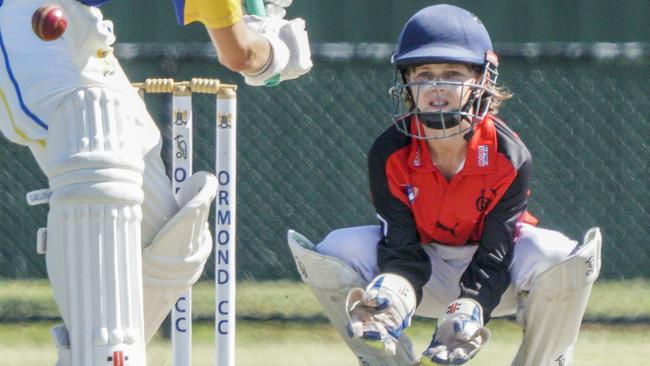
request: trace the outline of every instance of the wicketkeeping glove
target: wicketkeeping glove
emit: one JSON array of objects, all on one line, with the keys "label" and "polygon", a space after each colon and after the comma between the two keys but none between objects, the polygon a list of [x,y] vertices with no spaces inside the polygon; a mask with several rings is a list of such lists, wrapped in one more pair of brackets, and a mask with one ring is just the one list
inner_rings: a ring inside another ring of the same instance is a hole
[{"label": "wicketkeeping glove", "polygon": [[483,326],[483,315],[481,306],[473,299],[461,298],[451,303],[448,307],[446,313],[438,321],[437,327],[430,345],[424,352],[420,360],[421,364],[426,366],[437,365],[462,365],[470,360],[490,338],[490,331]]},{"label": "wicketkeeping glove", "polygon": [[395,356],[397,343],[403,330],[408,327],[416,306],[416,298],[414,290],[409,281],[399,275],[387,273],[378,276],[369,284],[365,290],[358,288],[353,289],[349,292],[346,302],[346,308],[349,320],[348,327],[349,337],[362,339],[371,347],[381,350]]}]

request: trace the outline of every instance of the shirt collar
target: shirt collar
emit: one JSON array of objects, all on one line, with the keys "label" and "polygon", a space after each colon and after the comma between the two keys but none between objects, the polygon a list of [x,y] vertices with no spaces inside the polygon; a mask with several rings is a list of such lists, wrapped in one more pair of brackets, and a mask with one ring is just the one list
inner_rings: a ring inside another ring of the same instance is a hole
[{"label": "shirt collar", "polygon": [[[426,140],[412,137],[411,140],[411,146],[409,158],[409,165],[411,169],[422,171],[433,171],[434,167],[427,147]],[[412,116],[410,124],[410,131],[412,135],[424,135],[424,131],[416,131],[417,128],[423,129],[422,128],[421,124],[416,122],[417,116]]]},{"label": "shirt collar", "polygon": [[[463,174],[488,174],[494,172],[496,168],[496,158],[497,146],[496,129],[492,120],[489,115],[473,127],[472,134],[468,142],[468,147],[464,164],[462,171]],[[434,167],[431,161],[426,143],[426,140],[412,138],[410,146],[409,165],[411,169],[422,171],[433,171]],[[411,133],[416,134],[415,128],[420,124],[415,123],[415,116],[411,121]]]}]

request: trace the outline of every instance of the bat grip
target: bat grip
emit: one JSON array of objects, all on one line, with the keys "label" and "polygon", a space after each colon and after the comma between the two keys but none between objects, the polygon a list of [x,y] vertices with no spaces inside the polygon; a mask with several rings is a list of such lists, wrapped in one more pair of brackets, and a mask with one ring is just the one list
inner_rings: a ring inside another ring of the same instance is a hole
[{"label": "bat grip", "polygon": [[246,9],[247,13],[254,15],[260,16],[261,17],[265,17],[267,16],[263,0],[246,0],[245,5],[246,3]]}]

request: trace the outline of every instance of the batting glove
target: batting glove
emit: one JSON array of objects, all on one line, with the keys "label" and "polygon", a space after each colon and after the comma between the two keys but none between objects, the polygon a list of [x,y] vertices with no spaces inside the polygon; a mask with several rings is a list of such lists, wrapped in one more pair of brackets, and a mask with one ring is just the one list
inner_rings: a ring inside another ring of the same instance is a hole
[{"label": "batting glove", "polygon": [[305,23],[303,19],[297,18],[289,21],[275,17],[264,18],[247,14],[243,19],[249,28],[267,38],[272,47],[272,55],[267,65],[259,72],[255,74],[244,74],[246,84],[257,86],[265,85],[266,81],[279,75],[279,82],[296,78],[306,73],[312,68],[311,55],[307,33],[305,29]]},{"label": "batting glove", "polygon": [[265,9],[268,17],[284,18],[286,14],[286,8],[292,4],[292,0],[264,0],[265,5]]}]

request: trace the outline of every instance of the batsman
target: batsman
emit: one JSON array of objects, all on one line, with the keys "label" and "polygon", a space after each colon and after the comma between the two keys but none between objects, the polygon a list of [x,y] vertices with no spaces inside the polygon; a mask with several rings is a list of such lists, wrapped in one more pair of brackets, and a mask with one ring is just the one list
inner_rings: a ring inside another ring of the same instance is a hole
[{"label": "batsman", "polygon": [[[27,196],[31,204],[50,203],[46,230],[39,231],[39,249],[46,254],[47,272],[64,325],[52,329],[58,349],[58,366],[146,365],[145,347],[178,297],[199,278],[213,245],[207,222],[209,209],[218,183],[212,174],[200,171],[189,178],[181,189],[178,200],[174,196],[161,157],[162,139],[159,131],[113,54],[113,24],[104,19],[98,7],[108,0],[0,0],[0,128],[5,137],[30,149],[49,182],[49,188]],[[182,23],[203,21],[220,52],[233,52],[228,56],[220,53],[220,60],[243,75],[248,83],[261,86],[266,79],[288,80],[306,73],[312,67],[303,20],[285,21],[282,6],[275,1],[268,7],[276,9],[275,18],[243,17],[239,0],[191,1],[169,1],[176,10]]]},{"label": "batsman", "polygon": [[[296,232],[289,231],[289,245],[303,280],[309,284],[330,320],[363,366],[458,365],[468,363],[490,341],[489,319],[515,313],[524,335],[512,366],[571,366],[574,346],[593,283],[599,274],[601,263],[601,235],[598,227],[588,230],[582,242],[573,241],[559,232],[537,227],[537,220],[527,211],[533,162],[524,142],[497,114],[511,94],[497,83],[499,61],[486,28],[476,15],[451,5],[435,5],[420,10],[407,21],[400,34],[392,61],[395,68],[395,85],[390,89],[394,101],[393,124],[376,139],[367,156],[371,198],[380,224],[335,230],[316,246]],[[414,315],[438,319],[430,345],[417,356],[406,333]]]}]

